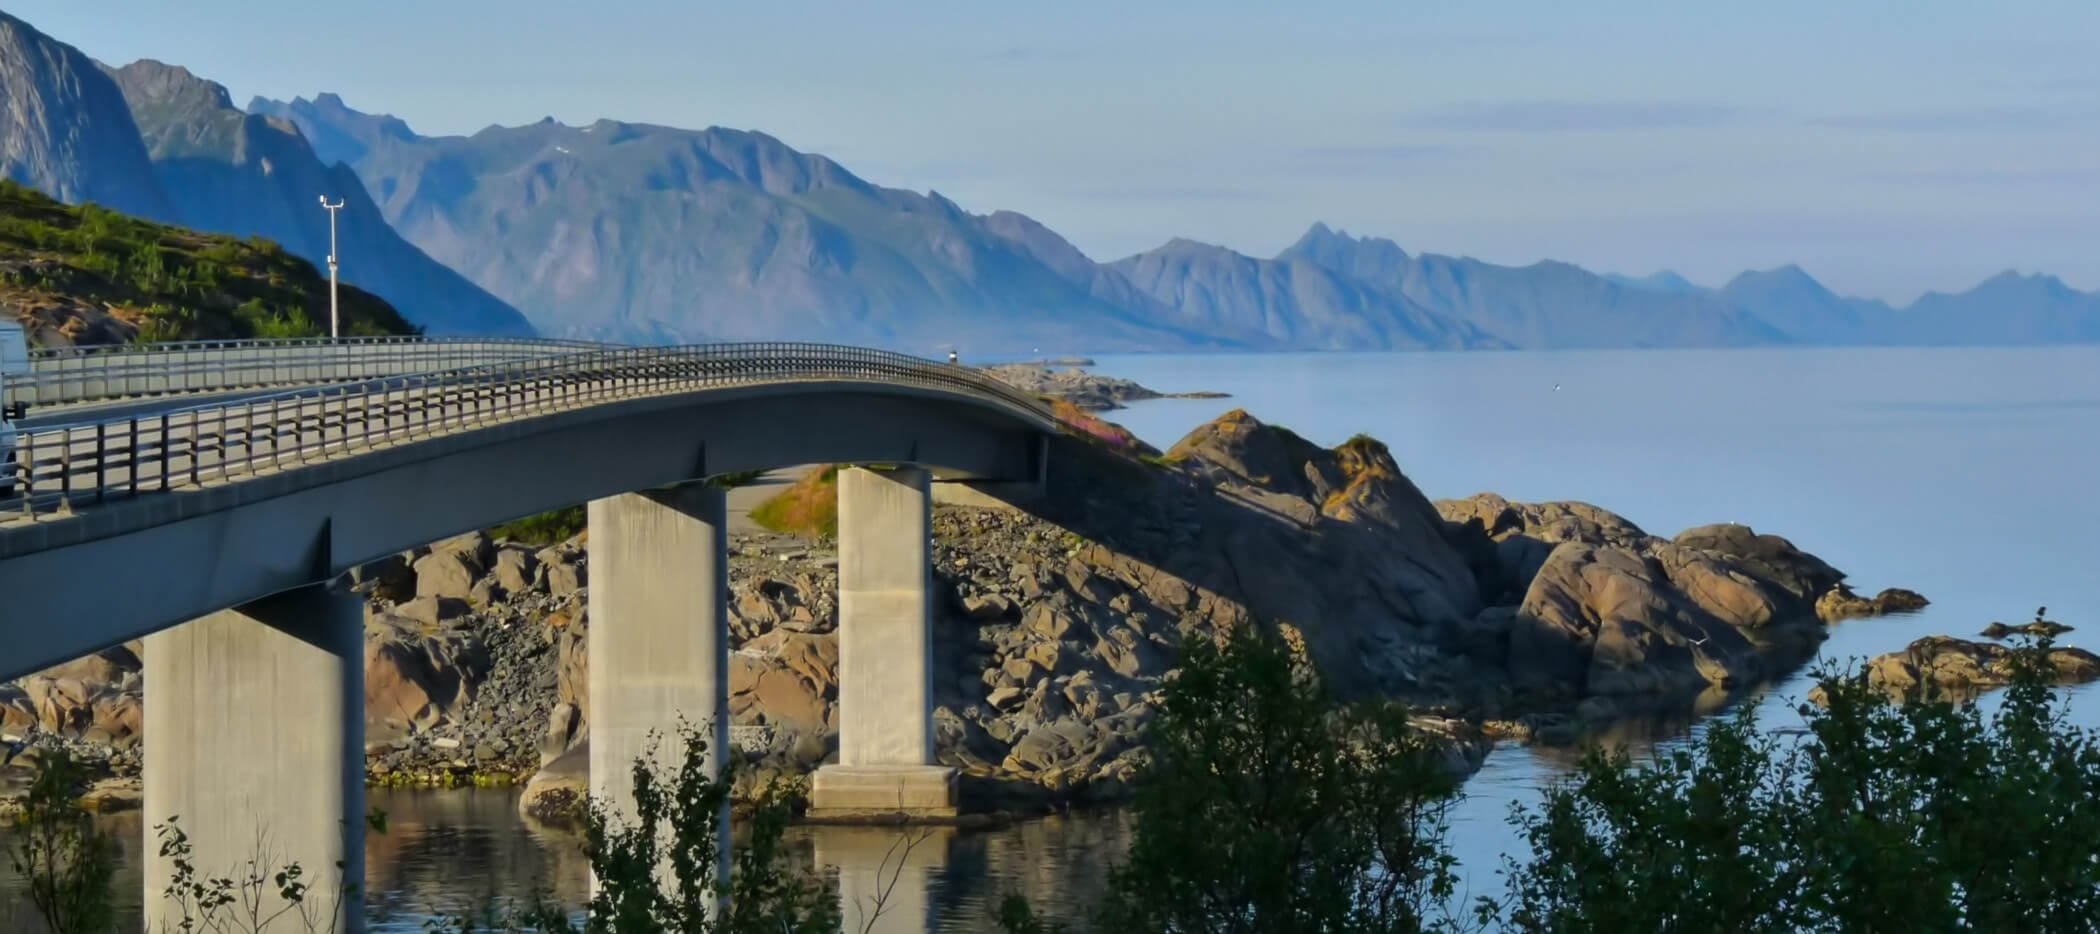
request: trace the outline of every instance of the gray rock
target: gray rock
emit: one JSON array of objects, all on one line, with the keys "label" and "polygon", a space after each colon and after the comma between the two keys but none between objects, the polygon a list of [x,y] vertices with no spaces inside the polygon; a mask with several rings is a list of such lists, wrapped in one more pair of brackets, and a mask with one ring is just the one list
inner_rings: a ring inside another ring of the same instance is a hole
[{"label": "gray rock", "polygon": [[993,688],[987,696],[987,703],[998,710],[1005,711],[1017,708],[1023,702],[1025,695],[1021,688],[1009,685]]},{"label": "gray rock", "polygon": [[548,591],[554,596],[563,596],[574,593],[586,584],[586,577],[583,565],[564,553],[556,552],[557,557],[553,561],[548,561],[548,552],[544,551],[538,555],[544,567]]},{"label": "gray rock", "polygon": [[519,547],[504,547],[497,552],[490,574],[506,593],[515,595],[528,593],[534,586],[537,563],[529,552]]},{"label": "gray rock", "polygon": [[442,597],[466,600],[479,576],[479,568],[458,552],[434,552],[417,560],[414,565],[416,580],[416,596],[421,597]]},{"label": "gray rock", "polygon": [[973,620],[988,621],[1002,618],[1011,610],[1011,604],[1007,599],[996,594],[970,596],[964,599],[963,606],[966,614]]},{"label": "gray rock", "polygon": [[444,621],[464,616],[470,610],[466,601],[460,599],[432,595],[417,597],[394,608],[393,615],[418,623],[425,627],[434,627]]}]

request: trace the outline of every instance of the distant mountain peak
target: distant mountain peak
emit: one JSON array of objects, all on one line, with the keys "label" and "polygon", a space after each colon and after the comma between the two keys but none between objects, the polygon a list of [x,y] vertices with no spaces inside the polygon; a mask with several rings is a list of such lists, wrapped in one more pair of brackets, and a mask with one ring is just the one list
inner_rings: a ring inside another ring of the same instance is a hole
[{"label": "distant mountain peak", "polygon": [[2017,283],[2043,285],[2062,285],[2061,279],[2053,275],[2044,273],[2021,273],[2016,269],[2008,268],[1986,279],[1982,284],[2005,283]]},{"label": "distant mountain peak", "polygon": [[150,102],[158,105],[195,106],[217,110],[236,110],[225,86],[196,75],[185,67],[150,59],[140,59],[112,71],[129,98],[138,103]]},{"label": "distant mountain peak", "polygon": [[1616,285],[1627,288],[1676,294],[1689,294],[1703,291],[1701,287],[1672,270],[1664,269],[1643,277],[1636,277],[1619,274],[1605,274],[1604,278]]},{"label": "distant mountain peak", "polygon": [[1740,273],[1723,286],[1722,292],[1737,291],[1748,288],[1796,290],[1816,294],[1828,294],[1828,289],[1797,264],[1790,263],[1762,270],[1747,270]]}]

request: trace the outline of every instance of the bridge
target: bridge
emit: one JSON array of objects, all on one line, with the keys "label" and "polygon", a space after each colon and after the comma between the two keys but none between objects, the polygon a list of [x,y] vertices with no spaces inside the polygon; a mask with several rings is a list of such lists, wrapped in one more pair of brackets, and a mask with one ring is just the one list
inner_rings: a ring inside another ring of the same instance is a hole
[{"label": "bridge", "polygon": [[[276,852],[313,870],[341,863],[346,884],[363,882],[363,602],[342,585],[347,571],[393,552],[578,502],[588,502],[591,774],[595,791],[620,809],[632,809],[627,770],[655,732],[671,739],[680,720],[714,726],[711,751],[727,749],[726,518],[715,476],[811,463],[863,464],[839,473],[840,755],[813,778],[812,807],[817,814],[954,814],[955,773],[934,764],[931,718],[930,499],[936,481],[1041,484],[1056,421],[1040,401],[970,369],[870,349],[799,343],[637,347],[546,341],[384,339],[367,341],[275,341],[40,351],[4,401],[33,407],[20,424],[12,491],[0,497],[0,679],[13,678],[135,638],[145,638],[145,812],[154,821],[180,814],[202,868],[239,865],[263,832]],[[157,920],[173,864],[146,847],[147,917]],[[354,898],[340,910],[346,929],[362,928]]]}]

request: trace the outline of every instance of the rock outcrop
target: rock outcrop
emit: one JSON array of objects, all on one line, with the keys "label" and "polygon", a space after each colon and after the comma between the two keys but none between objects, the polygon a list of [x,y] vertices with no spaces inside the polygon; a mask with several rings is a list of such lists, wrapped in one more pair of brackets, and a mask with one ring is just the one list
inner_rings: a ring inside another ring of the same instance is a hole
[{"label": "rock outcrop", "polygon": [[1759,534],[1742,525],[1712,525],[1689,529],[1671,540],[1650,535],[1622,517],[1586,503],[1514,504],[1490,493],[1437,504],[1480,583],[1481,599],[1489,608],[1449,639],[1485,660],[1501,656],[1518,707],[1595,698],[1668,698],[1695,694],[1710,687],[1739,687],[1798,664],[1821,639],[1826,620],[1818,607],[1843,588],[1843,574],[1779,536]]},{"label": "rock outcrop", "polygon": [[1056,365],[1046,362],[1019,362],[992,365],[984,368],[986,373],[1022,391],[1067,401],[1081,409],[1089,411],[1105,411],[1123,408],[1130,402],[1164,398],[1204,399],[1227,397],[1224,393],[1208,392],[1165,393],[1151,389],[1131,380],[1102,375],[1085,369],[1085,365]]},{"label": "rock outcrop", "polygon": [[[1252,624],[1286,626],[1342,697],[1395,697],[1418,710],[1417,725],[1443,738],[1454,768],[1476,767],[1490,742],[1480,723],[1531,717],[1544,728],[1493,726],[1497,735],[1564,736],[1570,714],[1588,724],[1640,703],[1746,684],[1778,672],[1821,638],[1818,604],[1842,588],[1843,574],[1783,539],[1736,526],[1703,526],[1665,540],[1608,511],[1580,503],[1517,504],[1489,494],[1432,504],[1407,478],[1383,444],[1361,437],[1328,449],[1236,411],[1200,427],[1163,455],[1090,429],[1054,440],[1047,495],[1023,507],[937,506],[934,515],[935,635],[934,720],[939,760],[964,772],[965,793],[985,802],[1118,797],[1142,760],[1142,739],[1182,641]],[[370,563],[351,576],[367,598],[368,773],[377,782],[512,779],[540,769],[550,795],[569,794],[588,730],[588,536],[540,549],[472,534]],[[752,781],[805,772],[836,754],[838,721],[837,564],[822,542],[772,534],[735,534],[730,561],[730,731]],[[129,672],[71,682],[49,673],[34,695],[64,697],[61,732],[137,709],[136,659]],[[18,721],[42,714],[21,686],[0,702]],[[569,806],[535,791],[527,805],[553,814]]]},{"label": "rock outcrop", "polygon": [[1917,592],[1899,588],[1885,589],[1871,598],[1862,597],[1852,592],[1849,587],[1841,584],[1819,599],[1816,608],[1819,616],[1829,621],[1915,612],[1929,605],[1929,601]]},{"label": "rock outcrop", "polygon": [[[1871,658],[1861,675],[1868,685],[1886,694],[1892,700],[1947,698],[1964,700],[1990,689],[2011,684],[2015,671],[2015,648],[1945,636],[1930,636],[1918,639],[1902,650]],[[2045,659],[2053,673],[2051,683],[2058,685],[2080,684],[2100,679],[2100,656],[2084,649],[2052,646],[2045,650],[2035,647],[2028,651],[2046,651]],[[1810,700],[1824,704],[1826,696],[1820,687],[1811,692]]]}]

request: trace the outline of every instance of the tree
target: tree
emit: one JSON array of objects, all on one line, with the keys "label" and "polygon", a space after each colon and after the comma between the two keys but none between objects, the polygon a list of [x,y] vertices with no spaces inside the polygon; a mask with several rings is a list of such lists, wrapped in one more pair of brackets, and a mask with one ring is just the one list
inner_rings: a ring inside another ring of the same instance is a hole
[{"label": "tree", "polygon": [[[1099,930],[1123,932],[1238,932],[1268,934],[1419,931],[1447,925],[1442,906],[1455,887],[1455,862],[1443,845],[1446,814],[1459,785],[1432,744],[1409,727],[1404,710],[1385,704],[1347,706],[1336,703],[1307,659],[1284,636],[1241,626],[1219,642],[1188,640],[1148,737],[1149,762],[1134,782],[1134,842],[1094,920]],[[1042,931],[1023,901],[1008,899],[999,918],[1008,931]]]},{"label": "tree", "polygon": [[1568,782],[1549,790],[1541,807],[1512,815],[1532,848],[1527,862],[1509,862],[1505,920],[1518,930],[1567,932],[1612,931],[1974,930],[2091,931],[2100,915],[2100,740],[2065,721],[2045,642],[2015,652],[2013,682],[1995,715],[1942,699],[1913,698],[1896,707],[1860,677],[1820,671],[1825,707],[1804,706],[1809,731],[1799,742],[1785,745],[1757,736],[1755,716],[1747,711],[1710,728],[1697,743],[1638,769],[1623,753],[1591,752]]},{"label": "tree", "polygon": [[[580,930],[593,934],[827,934],[841,930],[842,918],[836,894],[825,881],[800,871],[784,847],[785,830],[792,821],[793,789],[774,784],[763,790],[751,813],[749,828],[728,879],[717,877],[718,831],[735,777],[728,767],[719,778],[708,775],[706,732],[684,723],[677,730],[685,755],[668,770],[648,754],[634,763],[631,775],[636,816],[626,820],[595,798],[588,805],[583,847],[597,885]],[[437,927],[450,931],[500,930],[577,931],[565,909],[543,902],[499,918],[457,918]]]},{"label": "tree", "polygon": [[32,903],[53,934],[98,934],[116,929],[116,914],[113,899],[114,841],[94,826],[92,814],[79,804],[77,796],[84,774],[62,750],[45,750],[38,763],[38,770],[14,823],[15,839],[10,855],[14,871],[26,882]]}]

